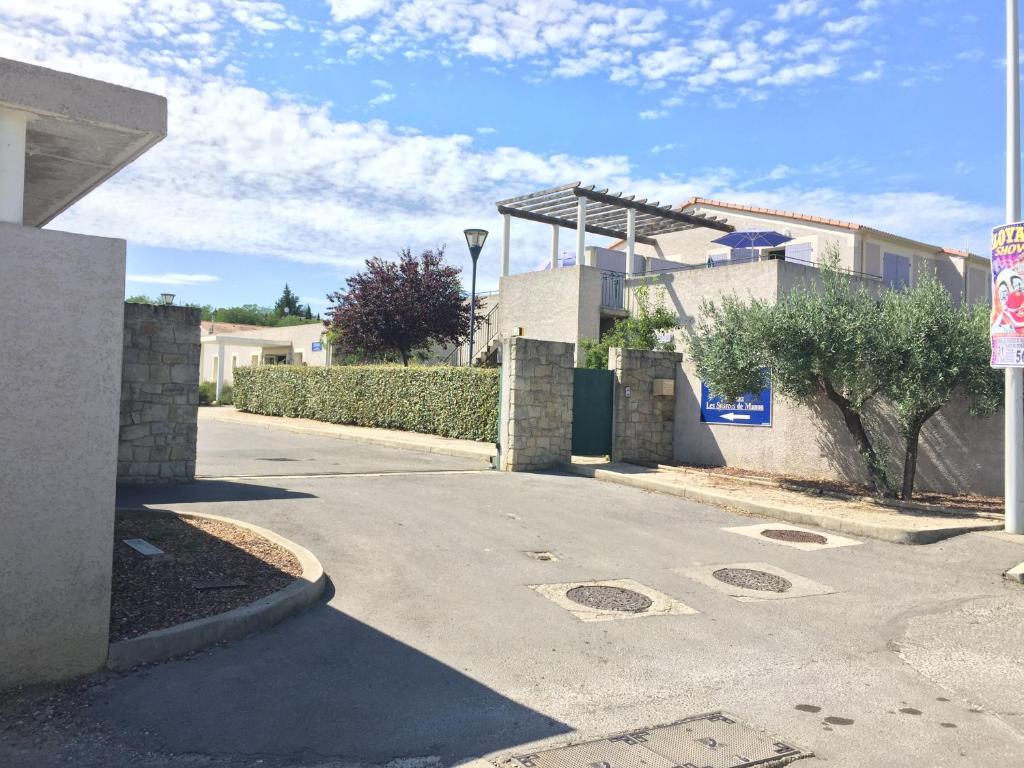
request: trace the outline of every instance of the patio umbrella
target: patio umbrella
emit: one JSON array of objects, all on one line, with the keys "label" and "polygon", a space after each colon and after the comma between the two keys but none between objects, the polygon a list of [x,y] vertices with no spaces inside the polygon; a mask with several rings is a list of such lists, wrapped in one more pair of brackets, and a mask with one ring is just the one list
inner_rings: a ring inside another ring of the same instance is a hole
[{"label": "patio umbrella", "polygon": [[792,240],[793,238],[774,231],[736,231],[725,235],[712,241],[712,242],[732,248],[765,248],[777,246]]}]

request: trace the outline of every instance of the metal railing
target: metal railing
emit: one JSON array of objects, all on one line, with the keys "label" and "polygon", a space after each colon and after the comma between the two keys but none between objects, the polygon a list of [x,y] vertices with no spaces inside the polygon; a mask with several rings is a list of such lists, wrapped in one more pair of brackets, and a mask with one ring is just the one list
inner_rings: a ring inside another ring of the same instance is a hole
[{"label": "metal railing", "polygon": [[[691,264],[680,264],[662,268],[648,270],[645,274],[650,275],[657,275],[683,271],[724,268],[737,265],[776,260],[817,268],[821,268],[821,263],[808,259],[789,257],[759,257],[755,255]],[[880,282],[884,280],[883,276],[838,266],[837,271],[854,277]],[[642,277],[642,275],[634,275],[633,277]]]},{"label": "metal railing", "polygon": [[[498,336],[500,328],[500,304],[495,304],[479,324],[474,335],[474,357],[478,358],[487,351],[491,342]],[[466,365],[468,356],[468,340],[462,344],[454,348],[441,360],[441,364],[457,366]]]},{"label": "metal railing", "polygon": [[601,306],[605,308],[620,309],[624,309],[625,306],[624,301],[625,275],[622,273],[607,271],[602,273],[602,285]]}]

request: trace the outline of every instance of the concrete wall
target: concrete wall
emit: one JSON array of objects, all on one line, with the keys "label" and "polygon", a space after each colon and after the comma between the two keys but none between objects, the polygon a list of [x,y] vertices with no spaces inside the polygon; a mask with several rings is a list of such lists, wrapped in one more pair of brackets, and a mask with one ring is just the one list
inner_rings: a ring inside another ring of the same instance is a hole
[{"label": "concrete wall", "polygon": [[577,346],[581,339],[597,339],[600,334],[601,270],[584,265],[558,269],[525,273],[502,277],[500,283],[500,313],[501,337],[506,338],[517,334],[521,328],[524,336],[534,339],[564,342],[577,345],[574,355],[577,363],[582,362],[582,351]]},{"label": "concrete wall", "polygon": [[94,671],[104,663],[107,650],[121,372],[125,241],[0,224],[0,316],[5,364],[0,366],[0,410],[3,436],[0,440],[0,639],[0,687],[69,677]]},{"label": "concrete wall", "polygon": [[124,341],[121,393],[121,422],[118,458],[118,482],[133,484],[189,483],[195,478],[200,342],[200,310],[196,308],[139,304],[125,304]]},{"label": "concrete wall", "polygon": [[[815,283],[816,269],[786,262],[771,261],[673,273],[661,277],[652,293],[679,315],[683,329],[675,333],[676,348],[685,354],[676,382],[674,455],[677,461],[714,466],[732,466],[825,479],[837,479],[866,482],[861,459],[835,407],[823,398],[809,405],[792,402],[775,392],[772,427],[753,427],[705,424],[700,421],[700,382],[692,362],[685,356],[687,333],[695,322],[701,300],[733,293],[745,299],[754,298],[774,301],[797,285]],[[1000,494],[1002,487],[1002,439],[1001,416],[980,420],[968,416],[965,402],[957,399],[934,416],[922,431],[917,486],[919,490]],[[874,415],[876,426],[892,446],[897,459],[890,468],[899,477],[902,440],[894,429],[891,415],[879,410]]]},{"label": "concrete wall", "polygon": [[499,468],[504,471],[532,471],[556,467],[571,461],[572,433],[574,344],[546,341],[523,337],[511,337],[504,342],[499,437],[500,451]]},{"label": "concrete wall", "polygon": [[615,382],[612,460],[643,464],[670,462],[673,458],[675,395],[654,395],[654,383],[658,378],[675,383],[683,356],[675,352],[611,348],[609,352],[608,368],[615,372]]},{"label": "concrete wall", "polygon": [[[262,328],[248,331],[239,331],[222,334],[227,338],[245,338],[272,341],[272,345],[258,346],[225,343],[224,354],[225,365],[224,374],[224,384],[233,384],[233,368],[253,365],[254,355],[260,365],[264,354],[277,354],[286,355],[289,363],[301,363],[312,366],[324,366],[328,364],[328,345],[325,340],[320,351],[312,351],[312,343],[320,341],[325,329],[321,321],[293,326]],[[216,381],[215,358],[219,360],[218,344],[212,341],[201,343],[200,381]]]}]

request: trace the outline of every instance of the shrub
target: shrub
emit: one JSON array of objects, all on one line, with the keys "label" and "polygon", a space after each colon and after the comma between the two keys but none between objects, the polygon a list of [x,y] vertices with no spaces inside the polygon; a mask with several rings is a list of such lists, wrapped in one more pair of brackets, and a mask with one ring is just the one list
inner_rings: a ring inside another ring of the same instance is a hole
[{"label": "shrub", "polygon": [[449,437],[485,441],[496,441],[498,407],[499,373],[497,369],[439,366],[404,368],[397,365],[320,367],[294,366],[260,366],[239,368],[234,373],[235,384],[234,403],[239,410],[260,414],[306,418],[327,422],[412,431]]},{"label": "shrub", "polygon": [[233,401],[233,390],[232,385],[226,384],[223,386],[220,400],[216,401],[216,384],[213,382],[205,381],[199,383],[199,405],[212,405],[215,401],[220,405],[230,405]]}]

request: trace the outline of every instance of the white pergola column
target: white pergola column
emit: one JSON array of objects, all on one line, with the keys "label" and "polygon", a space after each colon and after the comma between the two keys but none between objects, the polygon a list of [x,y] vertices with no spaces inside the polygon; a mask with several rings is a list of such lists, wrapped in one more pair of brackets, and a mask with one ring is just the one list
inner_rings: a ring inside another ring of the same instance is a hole
[{"label": "white pergola column", "polygon": [[10,109],[0,108],[0,221],[22,225],[24,221],[24,209],[26,128],[29,117],[26,113]]},{"label": "white pergola column", "polygon": [[577,201],[577,227],[576,250],[576,265],[584,265],[585,261],[586,211],[587,213],[587,198],[580,196]]},{"label": "white pergola column", "polygon": [[510,238],[511,215],[507,213],[503,215],[503,225],[501,249],[501,276],[509,276],[509,260]]},{"label": "white pergola column", "polygon": [[218,353],[217,360],[216,383],[215,399],[219,401],[222,394],[224,383],[225,351],[225,345],[221,343],[217,346]]},{"label": "white pergola column", "polygon": [[627,277],[632,276],[635,250],[635,210],[631,208],[627,210],[627,229],[626,252],[626,267],[625,271]]},{"label": "white pergola column", "polygon": [[559,243],[559,226],[554,224],[551,227],[551,244],[550,263],[551,269],[559,269],[559,257],[558,253]]}]

